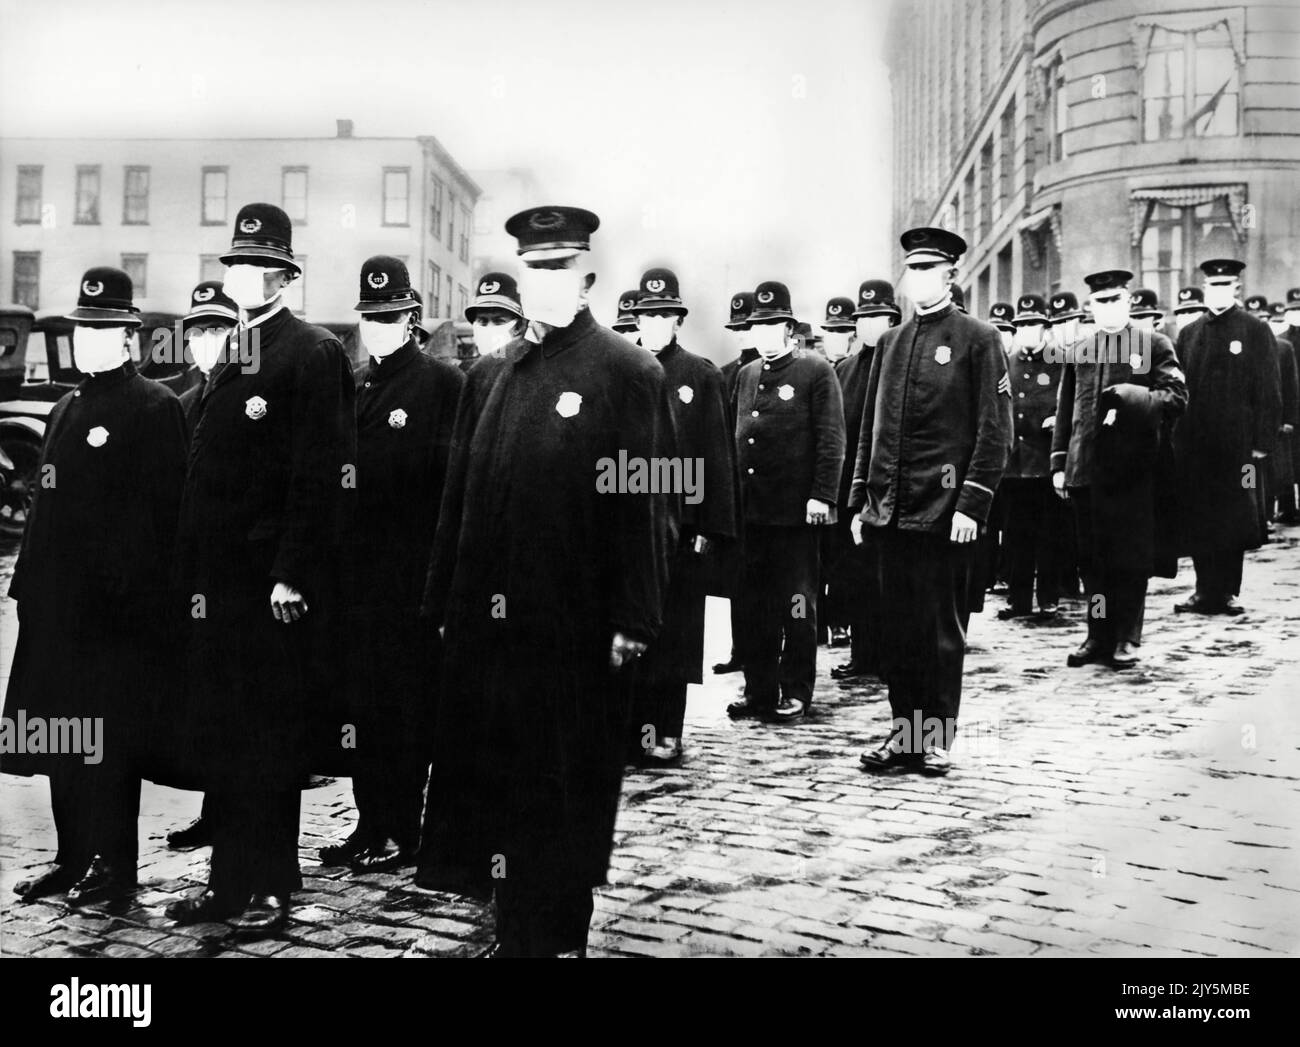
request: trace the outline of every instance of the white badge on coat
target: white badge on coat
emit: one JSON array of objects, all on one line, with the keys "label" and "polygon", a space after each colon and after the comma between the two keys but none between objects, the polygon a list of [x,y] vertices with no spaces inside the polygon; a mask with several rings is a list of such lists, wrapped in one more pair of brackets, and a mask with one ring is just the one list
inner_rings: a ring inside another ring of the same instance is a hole
[{"label": "white badge on coat", "polygon": [[1143,356],[1139,353],[1132,353],[1129,358],[1129,365],[1131,369],[1139,371],[1143,369]]},{"label": "white badge on coat", "polygon": [[940,365],[945,365],[949,363],[951,359],[952,351],[950,347],[945,345],[941,345],[936,348],[935,355],[935,361]]},{"label": "white badge on coat", "polygon": [[1049,385],[1051,380],[1049,375],[1046,373],[1040,373],[1037,377],[1037,381],[1039,385],[1045,386]]},{"label": "white badge on coat", "polygon": [[399,408],[392,411],[388,418],[388,422],[389,426],[395,429],[403,428],[406,424],[408,415],[404,410]]},{"label": "white badge on coat", "polygon": [[267,402],[259,396],[253,396],[246,401],[245,408],[246,416],[250,419],[255,420],[259,420],[265,416],[267,412]]},{"label": "white badge on coat", "polygon": [[684,385],[678,388],[678,395],[681,402],[685,404],[690,404],[694,398],[694,389],[688,385]]},{"label": "white badge on coat", "polygon": [[561,417],[568,418],[575,416],[579,412],[582,402],[582,396],[575,392],[567,391],[562,393],[558,399],[555,409]]},{"label": "white badge on coat", "polygon": [[784,401],[790,401],[794,396],[794,389],[792,385],[788,384],[782,384],[777,390],[779,398]]},{"label": "white badge on coat", "polygon": [[1239,355],[1243,350],[1243,346],[1241,341],[1237,340],[1232,340],[1229,345],[1229,350],[1232,355]]},{"label": "white badge on coat", "polygon": [[86,439],[87,443],[93,447],[102,447],[107,441],[109,434],[107,429],[102,426],[95,426],[88,431]]}]

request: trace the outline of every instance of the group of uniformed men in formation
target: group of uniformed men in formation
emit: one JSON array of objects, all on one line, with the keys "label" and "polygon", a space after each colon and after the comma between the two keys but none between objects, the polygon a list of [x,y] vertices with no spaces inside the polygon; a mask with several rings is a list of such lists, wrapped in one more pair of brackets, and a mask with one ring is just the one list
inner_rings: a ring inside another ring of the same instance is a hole
[{"label": "group of uniformed men in formation", "polygon": [[266,203],[238,212],[224,280],[196,286],[182,334],[201,377],[182,397],[138,374],[127,351],[139,319],[128,276],[110,267],[87,271],[71,318],[80,383],[51,412],[37,494],[12,584],[20,627],[5,716],[103,718],[103,760],[92,765],[71,754],[7,754],[0,770],[48,775],[59,848],[52,868],[16,889],[24,900],[62,893],[72,905],[126,897],[135,888],[140,778],[205,792],[201,818],[168,838],[173,847],[213,846],[207,887],[166,910],[176,922],[226,921],[241,935],[277,932],[297,888],[300,794],[312,774],[351,774],[358,820],[352,834],[319,850],[319,861],[364,872],[415,865],[417,885],[495,901],[497,940],[488,955],[584,954],[594,887],[605,882],[624,767],[680,761],[687,684],[701,681],[706,594],[731,597],[733,656],[716,671],[744,670],[744,691],[728,712],[780,725],[807,716],[814,694],[819,617],[852,653],[835,678],[877,675],[887,684],[893,720],[861,762],[871,771],[947,774],[956,730],[968,618],[1000,574],[1009,582],[1005,617],[1053,613],[1083,580],[1088,634],[1069,664],[1137,662],[1148,579],[1193,556],[1197,589],[1178,611],[1236,615],[1243,552],[1264,540],[1272,500],[1294,521],[1297,289],[1276,316],[1257,298],[1238,305],[1240,261],[1206,260],[1204,286],[1179,292],[1177,344],[1153,326],[1154,298],[1120,269],[1089,274],[1085,308],[1068,292],[993,306],[988,323],[965,313],[953,283],[965,241],[939,228],[904,233],[906,321],[884,279],[826,304],[822,353],[797,349],[788,287],[770,280],[730,301],[737,357],[720,369],[677,342],[687,311],[673,272],[653,268],[622,298],[612,332],[586,306],[595,277],[580,264],[600,220],[578,207],[534,207],[509,219],[523,269],[482,276],[467,314],[482,356],[466,371],[421,352],[419,299],[400,260],[378,255],[362,264],[357,312],[369,366],[355,379],[339,341],[286,309],[281,292],[300,274],[286,214]]}]

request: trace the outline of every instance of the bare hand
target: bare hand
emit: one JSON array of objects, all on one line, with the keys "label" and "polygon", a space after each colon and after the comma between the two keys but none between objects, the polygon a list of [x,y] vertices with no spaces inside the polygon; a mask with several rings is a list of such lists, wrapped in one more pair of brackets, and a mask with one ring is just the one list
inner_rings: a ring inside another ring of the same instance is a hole
[{"label": "bare hand", "polygon": [[1052,483],[1054,491],[1058,497],[1064,500],[1069,500],[1069,494],[1067,488],[1066,490],[1064,471],[1059,470],[1052,473]]},{"label": "bare hand", "polygon": [[960,512],[954,512],[951,528],[950,539],[953,543],[963,544],[972,542],[976,539],[978,532],[978,524],[974,519]]},{"label": "bare hand", "polygon": [[270,598],[272,613],[276,620],[286,624],[298,621],[308,613],[308,606],[302,593],[298,590],[284,582],[277,582],[274,587]]},{"label": "bare hand", "polygon": [[619,669],[641,655],[645,651],[647,644],[630,639],[620,632],[616,632],[613,637],[610,650],[610,667],[615,670]]},{"label": "bare hand", "polygon": [[1295,427],[1290,423],[1284,423],[1281,427],[1281,433],[1285,435],[1289,435],[1294,432]]},{"label": "bare hand", "polygon": [[1268,454],[1269,453],[1257,450],[1252,450],[1252,459],[1261,459],[1267,457]]},{"label": "bare hand", "polygon": [[1055,420],[1055,416],[1053,415],[1044,420],[1041,427],[1043,429],[1049,429],[1054,428]]},{"label": "bare hand", "polygon": [[860,516],[855,514],[850,521],[850,531],[855,545],[861,545],[863,541],[863,522]]},{"label": "bare hand", "polygon": [[806,522],[811,525],[825,524],[829,517],[830,508],[827,503],[816,499],[809,499],[806,506]]}]

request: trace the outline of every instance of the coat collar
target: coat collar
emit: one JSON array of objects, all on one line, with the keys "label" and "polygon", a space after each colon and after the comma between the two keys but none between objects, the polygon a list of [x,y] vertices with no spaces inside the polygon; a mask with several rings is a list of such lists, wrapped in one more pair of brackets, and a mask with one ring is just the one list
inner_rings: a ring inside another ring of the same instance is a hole
[{"label": "coat collar", "polygon": [[530,354],[533,348],[539,346],[543,357],[549,359],[574,346],[598,327],[588,308],[584,305],[575,316],[574,320],[565,328],[551,329],[539,343],[531,340],[525,341],[525,352],[517,359],[522,359]]},{"label": "coat collar", "polygon": [[404,345],[382,360],[371,357],[366,377],[369,382],[376,383],[389,379],[408,367],[420,352],[414,338],[410,338]]},{"label": "coat collar", "polygon": [[920,324],[926,324],[938,322],[957,312],[955,305],[949,300],[946,304],[941,307],[928,312],[914,312],[914,320]]},{"label": "coat collar", "polygon": [[134,362],[128,359],[120,366],[111,370],[89,375],[85,375],[76,388],[84,395],[92,395],[118,387],[137,373]]},{"label": "coat collar", "polygon": [[779,358],[771,362],[763,361],[764,365],[770,370],[774,372],[778,372],[784,370],[796,358],[797,350],[792,350]]}]

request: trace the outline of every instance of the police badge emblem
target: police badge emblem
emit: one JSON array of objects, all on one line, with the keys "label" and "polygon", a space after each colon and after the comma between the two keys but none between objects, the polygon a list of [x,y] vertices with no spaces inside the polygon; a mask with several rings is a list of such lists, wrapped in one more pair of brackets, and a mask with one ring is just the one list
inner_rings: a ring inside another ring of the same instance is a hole
[{"label": "police badge emblem", "polygon": [[399,408],[392,411],[388,418],[388,423],[391,428],[398,429],[405,427],[407,420],[407,414],[404,410]]},{"label": "police badge emblem", "polygon": [[1037,377],[1037,381],[1039,385],[1045,386],[1049,385],[1051,380],[1049,375],[1046,373],[1040,373]]},{"label": "police badge emblem", "polygon": [[659,294],[665,289],[666,285],[665,281],[661,279],[651,279],[646,282],[646,290],[653,294]]},{"label": "police badge emblem", "polygon": [[389,274],[381,272],[372,272],[367,276],[367,281],[372,288],[378,290],[386,286],[389,281]]},{"label": "police badge emblem", "polygon": [[247,417],[252,420],[259,420],[266,416],[268,406],[266,401],[259,396],[253,396],[246,401],[245,408],[245,412]]},{"label": "police badge emblem", "polygon": [[207,302],[213,298],[215,294],[215,288],[208,287],[196,289],[193,294],[193,301],[197,303]]},{"label": "police badge emblem", "polygon": [[1229,345],[1229,350],[1232,355],[1239,355],[1243,350],[1243,346],[1241,341],[1237,340],[1232,340]]},{"label": "police badge emblem", "polygon": [[757,294],[758,303],[766,305],[772,303],[775,296],[773,291],[764,291]]},{"label": "police badge emblem", "polygon": [[678,395],[681,402],[685,404],[690,404],[694,398],[694,391],[692,387],[688,385],[684,385],[678,388]]},{"label": "police badge emblem", "polygon": [[102,426],[95,426],[88,431],[86,441],[90,446],[98,448],[104,446],[109,436],[108,430]]},{"label": "police badge emblem", "polygon": [[777,390],[779,398],[784,401],[790,401],[794,396],[794,389],[792,385],[788,384],[782,384]]},{"label": "police badge emblem", "polygon": [[479,293],[482,295],[490,295],[494,294],[499,290],[500,284],[496,281],[484,280],[479,287]]},{"label": "police badge emblem", "polygon": [[945,345],[941,345],[936,348],[934,360],[941,366],[949,363],[951,359],[952,351],[950,347]]},{"label": "police badge emblem", "polygon": [[582,401],[582,396],[576,392],[566,391],[559,396],[555,409],[560,416],[566,418],[572,417],[579,413]]},{"label": "police badge emblem", "polygon": [[250,217],[241,221],[239,225],[239,231],[246,234],[256,234],[262,227],[262,223],[260,219]]}]

